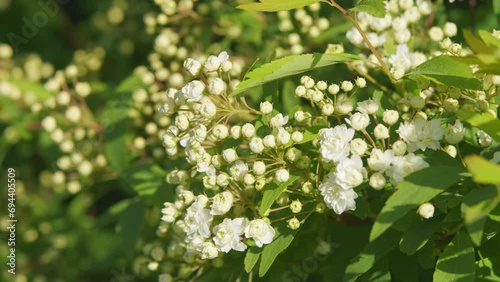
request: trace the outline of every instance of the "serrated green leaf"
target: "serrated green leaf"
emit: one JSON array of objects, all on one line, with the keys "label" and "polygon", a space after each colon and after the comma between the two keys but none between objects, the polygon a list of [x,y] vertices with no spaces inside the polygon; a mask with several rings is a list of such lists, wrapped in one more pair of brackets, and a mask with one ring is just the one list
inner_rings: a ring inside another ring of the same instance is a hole
[{"label": "serrated green leaf", "polygon": [[282,223],[276,225],[275,229],[276,233],[275,237],[270,244],[265,246],[263,250],[261,255],[261,259],[259,267],[259,276],[262,277],[266,274],[278,255],[286,249],[290,245],[299,229],[293,230],[288,228],[284,222],[280,222]]},{"label": "serrated green leaf", "polygon": [[298,74],[315,69],[336,64],[342,62],[357,60],[362,59],[357,56],[348,54],[325,54],[316,53],[312,54],[294,55],[284,57],[263,65],[249,72],[237,87],[229,96],[232,97],[242,93],[253,87],[257,87],[272,81]]},{"label": "serrated green leaf", "polygon": [[358,5],[357,5],[349,10],[356,12],[364,12],[372,15],[376,17],[382,18],[385,16],[386,12],[385,6],[384,4],[384,0],[361,0]]},{"label": "serrated green leaf", "polygon": [[461,120],[466,122],[484,131],[489,134],[492,138],[498,142],[500,142],[500,120],[489,113],[479,113],[462,110],[457,111],[457,115]]},{"label": "serrated green leaf", "polygon": [[396,192],[390,196],[382,210],[376,219],[370,234],[370,241],[373,241],[386,231],[397,220],[401,218],[409,211],[416,208],[423,203],[429,201],[455,183],[461,178],[462,168],[454,166],[432,166],[416,172],[407,177],[404,181],[398,184]]},{"label": "serrated green leaf", "polygon": [[381,236],[376,239],[368,244],[356,257],[351,260],[351,264],[347,267],[343,281],[352,282],[356,280],[360,276],[365,273],[372,268],[377,261],[378,261],[393,249],[397,247],[399,240],[401,236],[401,233],[393,229],[390,229]]},{"label": "serrated green leaf", "polygon": [[262,216],[263,215],[267,212],[275,201],[281,194],[284,191],[297,180],[299,179],[299,176],[295,176],[291,175],[288,181],[287,181],[283,183],[277,184],[273,182],[266,190],[263,195],[263,198],[260,207],[259,212]]},{"label": "serrated green leaf", "polygon": [[9,83],[13,85],[17,88],[24,92],[29,93],[33,93],[36,97],[42,101],[44,101],[49,98],[53,96],[54,96],[54,94],[46,90],[42,84],[24,79],[11,79],[13,80],[9,80]]},{"label": "serrated green leaf", "polygon": [[262,0],[258,3],[249,3],[240,5],[235,8],[250,11],[269,12],[273,12],[289,10],[301,8],[321,1],[319,0]]},{"label": "serrated green leaf", "polygon": [[247,250],[244,261],[244,267],[246,272],[249,273],[251,272],[258,261],[261,255],[262,249],[255,246],[253,246]]},{"label": "serrated green leaf", "polygon": [[500,281],[500,256],[491,257],[482,259],[476,262],[476,281],[487,282]]},{"label": "serrated green leaf", "polygon": [[462,230],[456,234],[454,238],[439,257],[433,277],[433,281],[459,281],[463,282],[474,281],[475,275],[475,262],[474,251],[472,243],[467,235]]},{"label": "serrated green leaf", "polygon": [[406,230],[401,239],[399,247],[400,251],[408,255],[412,255],[425,245],[432,236],[434,232],[438,229],[441,223],[443,218],[436,217],[429,219],[420,219],[412,223],[412,225]]},{"label": "serrated green leaf", "polygon": [[435,57],[421,64],[408,73],[407,76],[420,75],[425,77],[437,83],[463,88],[477,90],[481,89],[481,82],[473,76],[472,70],[468,65],[457,60],[450,56],[441,55],[443,56]]},{"label": "serrated green leaf", "polygon": [[467,166],[467,170],[472,173],[474,181],[479,183],[488,184],[500,184],[500,165],[491,162],[477,155],[471,155],[464,158],[464,161]]}]

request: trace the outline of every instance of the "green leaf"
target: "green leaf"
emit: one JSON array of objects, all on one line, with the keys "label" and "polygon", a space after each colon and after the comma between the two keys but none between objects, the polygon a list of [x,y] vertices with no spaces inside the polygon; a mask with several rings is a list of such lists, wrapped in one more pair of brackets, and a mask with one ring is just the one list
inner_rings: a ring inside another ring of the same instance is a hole
[{"label": "green leaf", "polygon": [[244,267],[246,272],[249,273],[250,273],[258,261],[261,255],[262,249],[255,246],[252,246],[251,248],[247,250],[246,255],[244,261]]},{"label": "green leaf", "polygon": [[494,186],[488,186],[490,187],[481,188],[470,191],[464,198],[461,208],[463,213],[467,230],[473,243],[478,246],[481,244],[483,233],[483,229],[488,215],[497,205],[500,200],[500,196],[499,189]]},{"label": "green leaf", "polygon": [[384,0],[361,0],[358,5],[357,5],[349,10],[356,12],[364,12],[372,15],[376,17],[382,18],[386,15],[385,9]]},{"label": "green leaf", "polygon": [[274,202],[281,194],[284,191],[298,179],[299,179],[299,176],[295,176],[291,175],[288,181],[278,184],[277,185],[274,181],[271,185],[271,187],[267,188],[263,195],[263,198],[260,207],[259,212],[262,216],[263,215],[267,212]]},{"label": "green leaf", "polygon": [[315,53],[313,54],[293,55],[285,57],[279,59],[263,65],[249,72],[237,87],[229,96],[232,97],[244,92],[251,88],[263,85],[269,82],[319,68],[343,62],[362,59],[357,56],[348,54],[327,54]]},{"label": "green leaf", "polygon": [[142,163],[128,170],[122,174],[123,179],[137,192],[140,197],[151,200],[160,205],[169,197],[173,198],[173,188],[168,185],[165,180],[166,172],[156,164],[145,162],[147,163]]},{"label": "green leaf", "polygon": [[240,5],[235,8],[251,11],[268,12],[274,12],[301,8],[321,1],[319,0],[261,0],[260,3],[249,3]]},{"label": "green leaf", "polygon": [[381,212],[377,217],[370,234],[370,241],[373,241],[386,231],[397,220],[401,218],[409,211],[416,208],[423,203],[429,201],[455,183],[461,178],[460,173],[464,171],[460,167],[450,166],[432,166],[416,172],[407,177],[404,181],[399,184],[396,191],[387,201]]},{"label": "green leaf", "polygon": [[500,142],[500,120],[489,113],[479,113],[462,110],[457,111],[457,115],[461,120],[466,122],[484,131],[489,134],[492,138],[498,142]]},{"label": "green leaf", "polygon": [[17,88],[24,92],[29,93],[33,93],[36,97],[42,101],[44,101],[53,96],[54,96],[54,94],[46,90],[42,84],[35,82],[23,79],[11,79],[13,80],[9,80],[9,83],[13,85]]},{"label": "green leaf", "polygon": [[141,78],[137,75],[133,74],[128,77],[121,82],[118,86],[116,90],[117,93],[130,93],[144,86],[143,85]]},{"label": "green leaf", "polygon": [[477,155],[470,155],[466,157],[465,156],[464,161],[467,166],[467,170],[472,173],[474,181],[479,183],[488,184],[500,184],[500,165],[494,163],[489,161],[484,158]]},{"label": "green leaf", "polygon": [[406,230],[401,239],[399,247],[400,250],[408,255],[412,255],[425,245],[432,236],[434,232],[438,229],[441,223],[443,218],[435,217],[430,219],[418,219],[417,221],[413,222],[411,226]]},{"label": "green leaf", "polygon": [[425,77],[437,83],[463,88],[477,90],[481,89],[481,83],[478,79],[474,78],[472,70],[467,64],[458,61],[450,56],[441,55],[441,56],[435,57],[421,64],[408,73],[407,76],[420,75]]},{"label": "green leaf", "polygon": [[373,241],[367,244],[365,248],[354,258],[351,260],[351,264],[347,267],[343,281],[347,281],[351,282],[355,281],[358,277],[365,273],[372,268],[377,261],[378,261],[393,249],[397,247],[399,240],[401,236],[401,233],[393,229],[391,229]]},{"label": "green leaf", "polygon": [[482,260],[476,262],[476,281],[500,281],[500,256],[494,256],[496,257],[492,257],[481,259]]},{"label": "green leaf", "polygon": [[459,281],[464,282],[471,281],[471,282],[475,280],[475,258],[472,243],[467,235],[463,231],[459,231],[451,242],[440,256],[437,262],[436,270],[433,276],[433,281]]},{"label": "green leaf", "polygon": [[259,267],[259,276],[262,277],[266,274],[278,255],[286,249],[290,245],[299,229],[293,230],[286,226],[286,223],[282,222],[282,223],[276,225],[275,229],[276,233],[275,237],[270,244],[265,246],[262,252],[261,259]]}]

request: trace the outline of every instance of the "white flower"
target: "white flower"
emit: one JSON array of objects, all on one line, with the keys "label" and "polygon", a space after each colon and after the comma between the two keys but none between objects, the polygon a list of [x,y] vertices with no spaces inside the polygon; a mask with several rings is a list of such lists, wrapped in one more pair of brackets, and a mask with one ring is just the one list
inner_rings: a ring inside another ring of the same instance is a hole
[{"label": "white flower", "polygon": [[322,195],[327,206],[328,207],[334,210],[335,213],[340,214],[347,210],[355,210],[356,206],[355,200],[358,196],[356,192],[352,189],[344,189],[336,183],[335,175],[333,173],[329,173],[327,181],[319,185],[319,189]]},{"label": "white flower", "polygon": [[433,205],[430,203],[423,203],[425,204],[421,204],[418,209],[417,212],[422,218],[428,219],[432,217],[433,217],[435,209]]},{"label": "white flower", "polygon": [[161,219],[166,222],[170,223],[174,221],[175,221],[175,219],[179,214],[178,210],[176,208],[173,204],[169,202],[165,202],[164,204],[165,208],[164,207],[161,211],[163,215]]},{"label": "white flower", "polygon": [[264,148],[263,140],[261,138],[257,137],[253,137],[250,142],[249,145],[250,150],[254,153],[259,154],[263,152]]},{"label": "white flower", "polygon": [[69,120],[73,122],[78,122],[81,118],[82,115],[81,112],[80,108],[76,106],[69,106],[65,113],[65,117]]},{"label": "white flower", "polygon": [[198,61],[191,58],[189,58],[184,61],[184,67],[191,75],[196,76],[199,72],[201,68],[201,63]]},{"label": "white flower", "polygon": [[272,118],[271,119],[270,123],[271,127],[278,128],[283,127],[288,122],[289,118],[288,116],[284,116],[280,113],[278,114]]},{"label": "white flower", "polygon": [[283,128],[279,128],[278,133],[276,138],[279,144],[285,145],[289,142],[291,137],[290,133]]},{"label": "white flower", "polygon": [[215,235],[213,239],[214,242],[219,251],[227,253],[232,249],[239,251],[244,251],[247,247],[242,241],[241,237],[244,233],[246,225],[246,220],[243,218],[237,218],[232,220],[227,218],[224,218],[223,222],[213,228],[213,232]]},{"label": "white flower", "polygon": [[393,159],[392,166],[387,169],[386,175],[390,177],[393,184],[397,184],[403,180],[403,178],[416,171],[420,170],[424,168],[429,167],[429,164],[420,157],[413,154],[414,153],[410,153],[403,157],[396,157]]},{"label": "white flower", "polygon": [[352,155],[351,158],[346,158],[340,161],[336,168],[336,183],[344,189],[350,189],[360,185],[366,177],[367,175],[366,169],[363,167],[363,163],[360,156],[356,155]]},{"label": "white flower", "polygon": [[212,242],[204,242],[197,247],[198,251],[201,253],[201,258],[204,259],[213,259],[217,257],[218,255],[218,250]]},{"label": "white flower", "polygon": [[379,108],[378,103],[376,100],[368,99],[357,103],[357,111],[367,114],[373,114],[377,113],[378,109]]},{"label": "white flower", "polygon": [[210,55],[204,65],[205,70],[208,72],[212,72],[216,71],[220,68],[221,64],[220,59],[219,61],[218,57],[212,55],[211,57]]},{"label": "white flower", "polygon": [[334,128],[330,128],[326,130],[321,134],[320,143],[320,152],[325,162],[332,162],[337,163],[348,156],[350,150],[350,146],[349,142],[353,139],[355,131],[351,128],[347,129],[346,125],[342,124]]},{"label": "white flower", "polygon": [[188,238],[194,238],[199,235],[205,238],[209,238],[211,234],[210,231],[210,225],[213,219],[209,209],[205,209],[205,202],[203,198],[197,198],[197,200],[187,209],[187,213],[184,219],[185,226],[183,231],[187,234]]},{"label": "white flower", "polygon": [[462,141],[465,135],[465,128],[464,128],[462,123],[457,118],[454,125],[452,125],[448,124],[447,127],[444,132],[445,136],[445,140],[450,144],[457,144]]},{"label": "white flower", "polygon": [[232,193],[228,191],[224,191],[224,192],[218,194],[213,197],[213,202],[211,206],[211,212],[209,212],[213,215],[220,215],[224,214],[228,212],[232,206],[233,201],[233,197]]},{"label": "white flower", "polygon": [[424,151],[428,148],[430,149],[437,150],[441,147],[439,141],[443,138],[444,134],[444,130],[441,128],[439,120],[434,120],[428,121],[421,119],[416,119],[409,123],[407,122],[400,125],[396,131],[399,135],[408,145],[408,151],[413,152],[419,149]]},{"label": "white flower", "polygon": [[357,112],[348,119],[346,119],[346,122],[354,129],[358,131],[364,130],[370,123],[370,119],[368,115],[364,113]]},{"label": "white flower", "polygon": [[205,88],[205,86],[202,82],[197,80],[193,80],[184,86],[181,90],[182,93],[187,102],[197,102],[201,100],[203,96],[203,92]]},{"label": "white flower", "polygon": [[200,114],[205,118],[209,119],[213,118],[216,114],[217,113],[217,109],[214,103],[210,101],[206,101],[202,103],[199,109]]},{"label": "white flower", "polygon": [[225,85],[223,80],[221,78],[217,77],[210,81],[208,88],[208,90],[210,94],[219,95],[223,93],[225,89]]},{"label": "white flower", "polygon": [[267,223],[262,219],[255,219],[250,221],[248,225],[246,226],[245,231],[245,238],[253,238],[257,246],[261,247],[265,244],[271,243],[275,235],[275,231],[272,226]]},{"label": "white flower", "polygon": [[235,180],[239,181],[243,180],[244,176],[248,173],[248,165],[242,161],[241,160],[237,160],[233,166],[232,165],[229,171],[231,175]]},{"label": "white flower", "polygon": [[351,43],[355,45],[360,45],[362,42],[363,44],[363,38],[359,32],[356,28],[352,28],[346,33],[346,37]]},{"label": "white flower", "polygon": [[405,44],[399,44],[397,48],[396,53],[389,58],[389,62],[392,66],[393,69],[401,69],[405,71],[409,70],[412,66],[412,63],[410,54],[408,46]]},{"label": "white flower", "polygon": [[391,150],[387,150],[383,152],[379,149],[373,149],[371,153],[369,158],[367,160],[369,168],[374,171],[384,172],[388,169],[392,162],[394,158],[394,152]]},{"label": "white flower", "polygon": [[195,140],[199,142],[203,142],[206,139],[207,135],[207,128],[203,124],[199,124],[190,131],[190,137],[195,139]]},{"label": "white flower", "polygon": [[223,124],[218,124],[214,126],[212,132],[213,136],[218,140],[222,140],[227,138],[229,135],[229,131],[227,126]]},{"label": "white flower", "polygon": [[282,183],[288,181],[290,176],[288,170],[284,169],[278,169],[275,174],[277,181]]}]

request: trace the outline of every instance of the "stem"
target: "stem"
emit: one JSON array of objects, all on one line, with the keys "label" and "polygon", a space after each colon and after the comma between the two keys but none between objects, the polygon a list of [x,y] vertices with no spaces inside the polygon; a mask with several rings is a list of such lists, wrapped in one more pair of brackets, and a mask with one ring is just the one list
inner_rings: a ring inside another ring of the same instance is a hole
[{"label": "stem", "polygon": [[368,48],[371,52],[377,59],[380,64],[382,70],[390,79],[393,84],[397,85],[397,83],[392,76],[387,66],[380,55],[373,46],[367,37],[366,34],[359,25],[356,19],[343,8],[333,0],[324,0],[322,1],[337,9],[351,22],[358,31],[359,32]]}]

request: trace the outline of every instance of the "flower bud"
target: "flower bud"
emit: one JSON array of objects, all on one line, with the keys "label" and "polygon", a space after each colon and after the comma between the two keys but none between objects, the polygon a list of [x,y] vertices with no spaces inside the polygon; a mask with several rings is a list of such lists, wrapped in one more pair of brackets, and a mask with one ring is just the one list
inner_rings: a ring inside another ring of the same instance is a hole
[{"label": "flower bud", "polygon": [[352,140],[350,144],[352,153],[357,155],[360,156],[364,155],[367,149],[367,144],[363,139],[359,138],[356,138]]},{"label": "flower bud", "polygon": [[278,133],[276,139],[280,145],[285,145],[289,142],[291,137],[290,133],[283,128],[279,128]]},{"label": "flower bud", "polygon": [[295,217],[292,218],[287,221],[287,225],[290,229],[295,230],[299,228],[300,226],[300,221]]},{"label": "flower bud", "polygon": [[407,145],[404,141],[400,140],[398,140],[392,144],[392,148],[396,156],[401,156],[405,155],[405,154],[407,150]]},{"label": "flower bud", "polygon": [[457,150],[455,146],[451,145],[448,145],[444,147],[443,150],[449,155],[453,158],[455,158],[457,155]]},{"label": "flower bud", "polygon": [[368,115],[363,113],[357,112],[349,118],[350,123],[351,127],[357,131],[361,131],[365,129],[369,124],[370,123],[370,119]]},{"label": "flower bud", "polygon": [[227,163],[231,163],[238,159],[238,156],[235,150],[231,148],[227,148],[229,149],[225,149],[222,153],[222,157]]},{"label": "flower bud", "polygon": [[351,100],[341,100],[343,101],[338,101],[336,106],[338,113],[339,113],[343,115],[347,114],[353,111],[353,104]]},{"label": "flower bud", "polygon": [[302,142],[303,138],[303,133],[298,131],[294,131],[291,135],[291,138],[294,143],[298,143]]},{"label": "flower bud", "polygon": [[250,124],[251,123],[247,123],[245,124],[244,124],[241,131],[243,136],[247,138],[253,137],[255,134],[255,129],[254,125]]},{"label": "flower bud", "polygon": [[229,175],[223,172],[218,175],[217,174],[216,180],[216,184],[221,187],[225,187],[229,184],[230,180]]},{"label": "flower bud", "polygon": [[433,205],[430,203],[423,203],[425,204],[421,204],[418,209],[417,212],[422,218],[428,219],[432,217],[433,217],[435,209]]},{"label": "flower bud", "polygon": [[450,37],[454,37],[457,33],[457,27],[455,23],[450,22],[446,22],[444,26],[443,27],[443,32],[445,36]]},{"label": "flower bud", "polygon": [[386,183],[386,180],[383,174],[378,172],[373,174],[372,174],[369,180],[369,185],[376,190],[380,190],[384,188]]},{"label": "flower bud", "polygon": [[393,125],[398,122],[399,117],[399,113],[395,110],[385,110],[383,114],[383,121],[390,126]]},{"label": "flower bud", "polygon": [[300,97],[304,97],[306,94],[306,89],[303,85],[299,85],[296,89],[295,92],[296,96]]},{"label": "flower bud", "polygon": [[263,141],[261,138],[257,137],[253,137],[249,143],[249,147],[252,152],[258,154],[262,153],[264,149],[264,146]]},{"label": "flower bud", "polygon": [[328,103],[324,104],[321,108],[321,111],[323,115],[328,116],[332,115],[334,112],[334,106],[332,104]]},{"label": "flower bud", "polygon": [[234,139],[239,139],[241,136],[241,126],[239,126],[235,125],[237,126],[232,126],[230,130],[231,137]]},{"label": "flower bud", "polygon": [[225,90],[225,85],[224,81],[220,78],[217,77],[210,81],[208,88],[208,92],[211,94],[216,95],[221,95]]},{"label": "flower bud", "polygon": [[433,27],[429,29],[429,36],[432,41],[438,42],[442,41],[444,36],[443,31],[441,28],[437,27]]},{"label": "flower bud", "polygon": [[278,169],[275,174],[276,180],[281,183],[288,181],[290,176],[288,170],[284,169]]},{"label": "flower bud", "polygon": [[348,81],[342,81],[341,84],[341,89],[346,92],[350,91],[352,90],[354,86],[353,86],[352,82]]},{"label": "flower bud", "polygon": [[294,213],[299,213],[302,209],[302,204],[299,200],[295,200],[290,203],[290,210]]},{"label": "flower bud", "polygon": [[366,87],[366,81],[365,79],[361,77],[357,77],[355,81],[356,85],[360,88],[362,88]]},{"label": "flower bud", "polygon": [[268,135],[264,137],[263,142],[264,146],[270,148],[275,147],[276,145],[276,140],[274,136],[272,135]]},{"label": "flower bud", "polygon": [[319,90],[323,91],[327,89],[328,86],[326,82],[324,81],[318,81],[316,84],[316,88]]},{"label": "flower bud", "polygon": [[389,138],[389,131],[387,127],[382,124],[378,124],[374,129],[374,134],[376,139],[385,139]]},{"label": "flower bud", "polygon": [[266,170],[266,166],[264,162],[260,161],[255,161],[252,167],[252,171],[257,175],[262,175],[264,174]]},{"label": "flower bud", "polygon": [[333,95],[336,95],[340,90],[340,89],[339,85],[335,84],[331,84],[328,88],[328,92]]},{"label": "flower bud", "polygon": [[297,162],[300,158],[302,156],[302,152],[298,149],[294,147],[288,149],[285,155],[285,157],[288,161],[293,162]]},{"label": "flower bud", "polygon": [[423,108],[425,105],[425,100],[420,96],[413,96],[410,101],[410,105],[415,109],[419,110]]},{"label": "flower bud", "polygon": [[272,112],[273,110],[273,106],[270,102],[266,101],[265,102],[261,102],[260,105],[260,111],[264,114],[268,114]]}]

